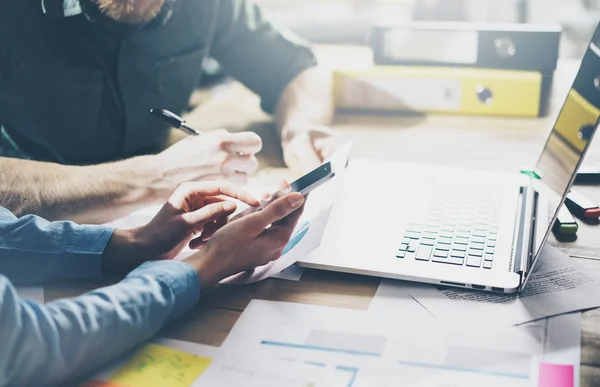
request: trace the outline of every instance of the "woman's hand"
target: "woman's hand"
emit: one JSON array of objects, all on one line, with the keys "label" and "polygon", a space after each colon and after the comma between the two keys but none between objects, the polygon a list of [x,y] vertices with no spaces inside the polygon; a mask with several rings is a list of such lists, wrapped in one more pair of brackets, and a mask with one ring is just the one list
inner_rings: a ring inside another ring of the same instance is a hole
[{"label": "woman's hand", "polygon": [[237,199],[251,206],[259,206],[259,201],[244,190],[226,181],[185,183],[180,186],[152,220],[146,225],[133,229],[116,229],[103,255],[103,266],[105,270],[131,270],[146,261],[152,260],[171,259],[178,255],[185,246],[196,236],[201,233],[207,228],[211,234],[227,223],[227,217],[236,210],[237,206],[234,201],[227,200],[227,198]]}]

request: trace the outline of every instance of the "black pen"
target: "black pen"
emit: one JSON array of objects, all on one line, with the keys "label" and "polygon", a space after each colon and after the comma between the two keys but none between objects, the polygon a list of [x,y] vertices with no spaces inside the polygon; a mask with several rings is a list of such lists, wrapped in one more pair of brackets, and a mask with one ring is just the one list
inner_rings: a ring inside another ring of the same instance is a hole
[{"label": "black pen", "polygon": [[[205,136],[205,134],[194,129],[188,126],[187,125],[185,120],[179,116],[168,110],[164,109],[151,109],[150,114],[164,121],[173,127],[182,131],[189,135],[196,136]],[[245,156],[246,154],[242,152],[235,152],[240,156]]]},{"label": "black pen", "polygon": [[189,135],[197,135],[204,136],[204,133],[198,131],[188,126],[187,125],[185,120],[170,111],[163,109],[151,109],[150,114],[156,117],[161,119],[175,128],[181,130]]}]

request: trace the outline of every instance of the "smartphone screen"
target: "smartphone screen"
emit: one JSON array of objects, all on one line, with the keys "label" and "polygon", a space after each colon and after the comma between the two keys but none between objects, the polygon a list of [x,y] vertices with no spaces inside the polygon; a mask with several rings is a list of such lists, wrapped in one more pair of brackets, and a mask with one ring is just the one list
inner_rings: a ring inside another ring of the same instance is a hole
[{"label": "smartphone screen", "polygon": [[327,162],[305,175],[296,180],[290,184],[291,192],[299,192],[305,195],[321,184],[330,179],[334,176],[332,169],[331,163]]},{"label": "smartphone screen", "polygon": [[260,207],[250,207],[245,209],[241,212],[232,216],[230,220],[234,220],[251,213],[253,213],[265,207],[275,200],[291,192],[299,192],[306,195],[319,186],[331,179],[335,176],[330,162],[326,162],[320,166],[291,183],[289,189],[280,190],[271,195],[271,199],[262,201]]}]

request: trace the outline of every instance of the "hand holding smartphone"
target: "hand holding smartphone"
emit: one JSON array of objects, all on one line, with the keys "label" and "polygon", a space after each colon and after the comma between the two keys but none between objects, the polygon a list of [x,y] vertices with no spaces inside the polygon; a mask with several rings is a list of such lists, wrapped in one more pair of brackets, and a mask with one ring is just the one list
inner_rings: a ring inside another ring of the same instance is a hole
[{"label": "hand holding smartphone", "polygon": [[261,201],[260,207],[249,207],[231,217],[229,221],[233,221],[242,217],[260,210],[268,205],[275,200],[291,192],[299,192],[305,196],[318,187],[328,181],[332,179],[335,175],[330,162],[326,162],[293,182],[287,187],[276,192],[267,200]]}]

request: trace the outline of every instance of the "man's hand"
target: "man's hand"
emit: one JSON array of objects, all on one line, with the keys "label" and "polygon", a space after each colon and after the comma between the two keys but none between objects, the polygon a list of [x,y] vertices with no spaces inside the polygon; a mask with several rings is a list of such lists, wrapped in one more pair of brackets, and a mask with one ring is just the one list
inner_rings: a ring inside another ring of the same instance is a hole
[{"label": "man's hand", "polygon": [[338,149],[345,141],[332,130],[324,126],[312,125],[302,125],[296,124],[285,126],[282,131],[282,144],[285,164],[290,168],[302,173],[306,173],[320,165]]},{"label": "man's hand", "polygon": [[156,172],[157,179],[152,185],[159,191],[171,193],[181,183],[191,181],[218,180],[227,180],[241,185],[245,183],[248,175],[256,171],[258,167],[258,162],[255,156],[262,148],[262,142],[259,136],[252,132],[230,133],[224,130],[208,131],[205,136],[189,137],[180,141],[157,155],[151,156],[151,166]]},{"label": "man's hand", "polygon": [[152,220],[147,224],[139,228],[128,230],[116,229],[103,255],[103,266],[106,271],[118,270],[122,271],[131,269],[148,260],[172,259],[197,235],[201,233],[202,239],[206,239],[220,227],[227,223],[227,217],[236,210],[237,206],[235,202],[225,200],[225,197],[237,199],[251,206],[259,206],[260,202],[245,191],[226,181],[186,183],[180,186]]},{"label": "man's hand", "polygon": [[203,245],[199,252],[183,260],[193,267],[198,273],[203,288],[213,286],[222,280],[235,274],[259,267],[279,258],[290,238],[301,215],[304,198],[300,193],[291,193],[273,202],[262,210],[231,222],[220,229]]}]

